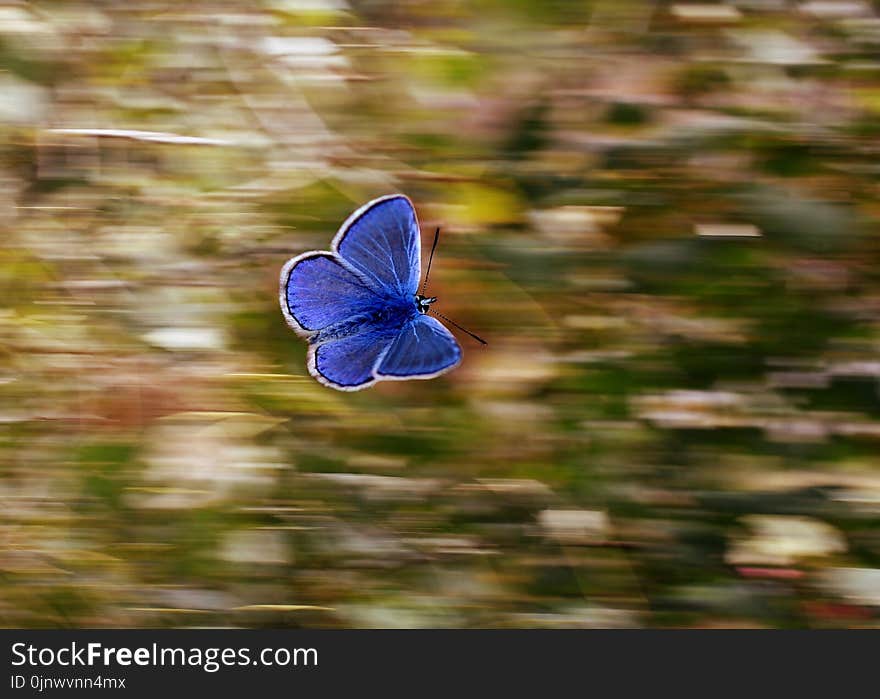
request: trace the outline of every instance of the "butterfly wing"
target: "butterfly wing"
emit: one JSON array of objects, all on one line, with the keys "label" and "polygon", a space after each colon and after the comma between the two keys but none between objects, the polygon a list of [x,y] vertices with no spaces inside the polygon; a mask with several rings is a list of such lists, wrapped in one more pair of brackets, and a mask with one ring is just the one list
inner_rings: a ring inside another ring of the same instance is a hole
[{"label": "butterfly wing", "polygon": [[462,351],[454,336],[436,319],[427,315],[418,315],[404,325],[381,358],[375,370],[376,377],[380,379],[401,380],[418,378],[422,379],[433,378],[457,366],[461,359]]},{"label": "butterfly wing", "polygon": [[372,385],[377,379],[374,371],[377,363],[396,335],[396,331],[380,327],[370,327],[356,334],[309,347],[308,368],[313,377],[323,384],[344,391],[357,391]]},{"label": "butterfly wing", "polygon": [[414,207],[405,195],[396,194],[375,199],[354,212],[343,224],[333,241],[333,248],[343,260],[361,275],[378,293],[409,299],[417,292],[420,278],[420,257],[421,251],[419,227]]},{"label": "butterfly wing", "polygon": [[375,307],[381,300],[362,278],[344,265],[333,252],[309,252],[292,259],[284,267],[281,273],[280,304],[288,324],[301,335],[309,335],[363,313],[367,309]]}]

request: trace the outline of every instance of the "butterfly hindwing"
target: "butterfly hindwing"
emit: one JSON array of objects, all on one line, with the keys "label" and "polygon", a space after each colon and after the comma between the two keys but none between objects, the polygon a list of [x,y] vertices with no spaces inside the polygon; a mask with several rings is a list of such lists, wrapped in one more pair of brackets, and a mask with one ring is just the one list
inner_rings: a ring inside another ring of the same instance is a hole
[{"label": "butterfly hindwing", "polygon": [[354,272],[344,266],[335,254],[328,252],[316,252],[302,255],[288,262],[281,274],[281,305],[289,324],[303,334],[309,334],[340,322],[357,315],[365,309],[375,305],[380,299]]},{"label": "butterfly hindwing", "polygon": [[361,274],[378,292],[404,298],[411,298],[417,292],[420,276],[420,238],[419,227],[415,211],[409,199],[402,195],[392,195],[374,200],[351,215],[341,228],[334,240],[334,248],[341,258]]},{"label": "butterfly hindwing", "polygon": [[377,378],[399,379],[428,378],[436,376],[456,366],[461,361],[461,348],[452,334],[436,319],[427,315],[417,315],[400,330],[376,368]]},{"label": "butterfly hindwing", "polygon": [[351,391],[368,387],[375,382],[374,368],[394,337],[394,332],[379,328],[368,328],[362,332],[339,339],[332,340],[310,348],[309,355],[309,371],[319,382],[340,390]]}]

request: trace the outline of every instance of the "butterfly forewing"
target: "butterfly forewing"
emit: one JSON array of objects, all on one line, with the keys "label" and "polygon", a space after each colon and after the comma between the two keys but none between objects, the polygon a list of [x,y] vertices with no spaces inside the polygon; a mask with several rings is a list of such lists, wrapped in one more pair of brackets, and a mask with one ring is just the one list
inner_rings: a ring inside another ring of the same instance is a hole
[{"label": "butterfly forewing", "polygon": [[357,211],[345,222],[334,240],[335,249],[341,258],[364,276],[379,293],[408,299],[416,293],[420,277],[420,235],[415,211],[409,199],[401,195],[391,195],[374,201]]},{"label": "butterfly forewing", "polygon": [[383,302],[381,298],[356,274],[344,266],[334,253],[321,252],[307,254],[292,260],[286,272],[286,281],[282,290],[282,306],[289,323],[296,329],[307,332],[315,332],[340,323],[361,313],[366,309]]}]

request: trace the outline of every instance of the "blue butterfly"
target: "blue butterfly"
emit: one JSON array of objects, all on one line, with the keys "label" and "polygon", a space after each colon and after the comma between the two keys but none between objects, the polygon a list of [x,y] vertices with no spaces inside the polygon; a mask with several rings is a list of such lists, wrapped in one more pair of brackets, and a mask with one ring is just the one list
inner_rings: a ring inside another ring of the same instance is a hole
[{"label": "blue butterfly", "polygon": [[[356,211],[344,222],[332,242],[330,251],[311,251],[293,258],[284,265],[280,278],[280,304],[287,323],[309,342],[308,370],[323,385],[344,391],[362,390],[381,380],[431,379],[448,371],[460,364],[462,350],[455,338],[431,313],[436,298],[423,295],[439,234],[436,230],[424,285],[419,291],[421,247],[419,226],[413,205],[405,195],[395,194],[373,200]],[[434,313],[484,344],[483,340],[441,315]]]}]

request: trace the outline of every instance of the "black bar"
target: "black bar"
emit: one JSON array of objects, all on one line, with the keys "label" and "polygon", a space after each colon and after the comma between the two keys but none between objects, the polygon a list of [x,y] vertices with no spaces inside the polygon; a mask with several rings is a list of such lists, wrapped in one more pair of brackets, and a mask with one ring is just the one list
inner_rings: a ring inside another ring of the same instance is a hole
[{"label": "black bar", "polygon": [[[581,696],[685,690],[752,692],[782,682],[787,696],[798,688],[839,692],[873,681],[879,635],[868,631],[633,631],[569,631],[439,630],[435,631],[111,630],[47,631],[3,630],[0,635],[5,651],[7,676],[2,678],[3,696],[87,690],[91,696],[100,689],[127,696],[156,696],[156,692],[221,691],[225,697],[231,692],[277,691],[288,696],[336,696],[343,693],[413,696],[441,691],[469,696],[490,687],[493,695],[549,695],[550,691]],[[89,644],[99,644],[91,657]],[[80,664],[62,665],[76,657]],[[73,681],[72,689],[65,684],[65,677]]]}]

